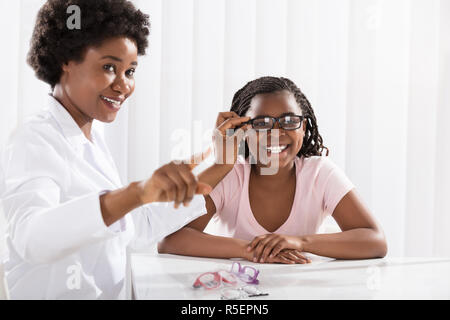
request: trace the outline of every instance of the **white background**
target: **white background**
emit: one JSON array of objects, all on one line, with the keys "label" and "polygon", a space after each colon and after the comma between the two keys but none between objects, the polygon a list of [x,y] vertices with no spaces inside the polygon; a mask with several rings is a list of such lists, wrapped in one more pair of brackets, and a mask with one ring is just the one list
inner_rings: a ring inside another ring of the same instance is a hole
[{"label": "white background", "polygon": [[[385,230],[391,256],[450,256],[450,211],[447,199],[450,194],[450,89],[450,0],[143,0],[134,2],[141,10],[150,15],[152,25],[148,55],[139,59],[136,92],[113,125],[104,126],[105,135],[116,160],[124,183],[147,177],[159,166],[171,160],[200,150],[208,144],[217,113],[228,110],[234,93],[248,81],[263,75],[287,76],[296,82],[312,103],[325,144],[331,151],[330,156],[348,175]],[[0,60],[2,64],[1,88],[0,145],[5,142],[9,133],[28,115],[42,108],[50,87],[36,79],[25,61],[36,14],[43,0],[0,0],[0,30],[2,45]]]}]

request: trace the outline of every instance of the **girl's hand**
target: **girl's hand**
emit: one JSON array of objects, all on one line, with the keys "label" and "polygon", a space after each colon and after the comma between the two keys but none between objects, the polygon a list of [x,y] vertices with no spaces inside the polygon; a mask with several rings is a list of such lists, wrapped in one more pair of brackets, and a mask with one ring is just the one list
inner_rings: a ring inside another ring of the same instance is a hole
[{"label": "girl's hand", "polygon": [[169,202],[174,201],[174,207],[177,208],[182,203],[187,207],[195,194],[207,194],[212,191],[212,187],[207,184],[198,181],[191,171],[195,168],[202,159],[207,158],[204,152],[201,156],[193,156],[188,163],[178,162],[173,161],[156,170],[150,178],[138,184],[138,194],[140,202],[143,204],[154,202]]},{"label": "girl's hand", "polygon": [[[281,251],[274,257],[270,257],[264,262],[269,263],[292,264],[303,264],[312,262],[309,259],[302,255],[300,251],[292,249],[285,249]],[[247,260],[253,262],[258,262],[254,260],[253,253],[246,249],[242,257]]]},{"label": "girl's hand", "polygon": [[227,130],[235,128],[250,120],[250,117],[240,117],[234,112],[220,112],[216,121],[216,127],[213,134],[213,142],[214,146],[215,162],[219,164],[223,164],[234,165],[237,159],[239,145],[244,136],[244,132],[251,126],[247,125],[244,125],[237,130],[231,135],[227,135]]},{"label": "girl's hand", "polygon": [[270,257],[264,262],[271,263],[293,264],[300,264],[311,263],[311,260],[302,255],[300,251],[291,249],[285,249],[280,252],[275,256],[271,258]]},{"label": "girl's hand", "polygon": [[[268,260],[277,257],[283,251],[287,249],[295,250],[299,252],[303,252],[303,242],[299,237],[275,234],[266,234],[254,238],[248,246],[246,250],[250,253],[253,253],[253,261],[262,263]],[[288,258],[291,255],[289,250],[289,254],[284,254],[280,255],[284,258]],[[310,260],[300,254],[301,258],[307,262]]]}]

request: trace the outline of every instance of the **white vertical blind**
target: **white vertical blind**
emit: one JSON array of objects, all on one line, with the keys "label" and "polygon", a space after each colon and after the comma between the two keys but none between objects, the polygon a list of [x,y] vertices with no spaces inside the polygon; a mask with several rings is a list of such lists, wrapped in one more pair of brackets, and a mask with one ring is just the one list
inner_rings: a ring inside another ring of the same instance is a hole
[{"label": "white vertical blind", "polygon": [[[433,230],[434,235],[433,240],[433,255],[449,255],[450,251],[449,226],[450,228],[450,205],[449,201],[450,187],[450,128],[449,124],[450,114],[450,45],[449,37],[450,31],[450,1],[440,0],[439,16],[435,17],[439,22],[439,66],[438,101],[436,113],[437,124],[435,129],[432,127],[428,129],[436,132],[436,139],[435,164],[434,168],[435,174],[434,188],[435,192],[434,202],[435,202]],[[426,145],[424,147],[424,154],[428,154]],[[426,212],[425,215],[430,216]]]},{"label": "white vertical blind", "polygon": [[150,14],[151,26],[151,33],[149,46],[147,55],[139,58],[137,71],[135,75],[136,83],[135,94],[130,98],[129,107],[128,131],[123,132],[123,134],[128,133],[129,144],[127,152],[125,152],[130,160],[127,168],[123,168],[128,174],[128,179],[123,181],[135,181],[144,179],[150,175],[160,164],[160,147],[161,143],[168,143],[164,135],[160,132],[161,116],[161,100],[162,92],[161,88],[162,52],[162,0],[142,0],[136,2],[136,6],[146,13]]},{"label": "white vertical blind", "polygon": [[229,110],[231,106],[232,98],[235,92],[249,81],[253,79],[255,74],[256,38],[255,39],[256,27],[256,0],[226,0],[225,33],[224,63],[223,67],[225,72],[224,77],[224,106]]},{"label": "white vertical blind", "polygon": [[[447,199],[450,192],[450,130],[448,124],[450,117],[450,2],[445,0],[193,0],[135,0],[137,7],[150,15],[152,25],[148,55],[140,58],[136,76],[136,91],[115,123],[102,126],[124,182],[147,178],[159,165],[202,149],[208,143],[217,113],[229,109],[233,94],[247,82],[263,75],[285,76],[295,81],[312,103],[325,144],[330,149],[332,158],[348,175],[385,230],[389,243],[390,255],[425,256],[450,254],[450,209]],[[43,0],[28,0],[14,1],[0,0],[1,23],[0,34],[9,49],[1,52],[7,76],[0,79],[5,94],[1,102],[0,143],[4,142],[10,131],[27,115],[39,109],[49,88],[35,79],[25,60],[35,16]]]},{"label": "white vertical blind", "polygon": [[416,22],[411,24],[410,55],[409,67],[410,69],[408,95],[409,103],[407,111],[407,128],[406,137],[407,141],[406,190],[406,200],[405,239],[411,239],[405,243],[405,253],[412,256],[418,252],[433,253],[433,237],[428,235],[433,234],[434,222],[434,195],[436,191],[435,181],[436,177],[435,167],[436,157],[436,131],[438,100],[439,76],[439,14],[440,6],[438,1],[425,2],[416,0],[411,7],[411,20]]}]

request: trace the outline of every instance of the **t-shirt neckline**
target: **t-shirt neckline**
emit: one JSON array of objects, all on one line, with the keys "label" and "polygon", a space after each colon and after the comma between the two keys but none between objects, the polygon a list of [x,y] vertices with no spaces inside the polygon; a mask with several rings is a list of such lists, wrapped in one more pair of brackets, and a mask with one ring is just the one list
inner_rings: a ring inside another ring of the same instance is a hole
[{"label": "t-shirt neckline", "polygon": [[246,185],[244,185],[247,195],[246,204],[248,207],[248,212],[253,223],[258,226],[258,228],[262,230],[264,234],[273,234],[280,233],[283,229],[289,222],[292,218],[294,214],[293,213],[294,209],[296,206],[297,198],[297,194],[299,191],[300,186],[299,185],[299,172],[301,168],[302,164],[301,158],[297,157],[294,161],[295,170],[296,178],[296,184],[293,203],[292,204],[289,215],[285,221],[274,231],[270,232],[259,223],[253,213],[250,202],[249,185],[250,178],[251,164],[246,161],[245,166],[245,172],[246,178],[245,176]]}]

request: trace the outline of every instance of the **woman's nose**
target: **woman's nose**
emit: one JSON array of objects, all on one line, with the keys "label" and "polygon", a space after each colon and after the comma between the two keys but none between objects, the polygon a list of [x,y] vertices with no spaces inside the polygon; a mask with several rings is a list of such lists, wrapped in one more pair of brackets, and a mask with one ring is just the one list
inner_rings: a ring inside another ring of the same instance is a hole
[{"label": "woman's nose", "polygon": [[116,77],[116,78],[113,84],[112,89],[121,93],[121,94],[128,95],[131,89],[131,85],[129,84],[129,80],[122,76],[123,77]]}]

